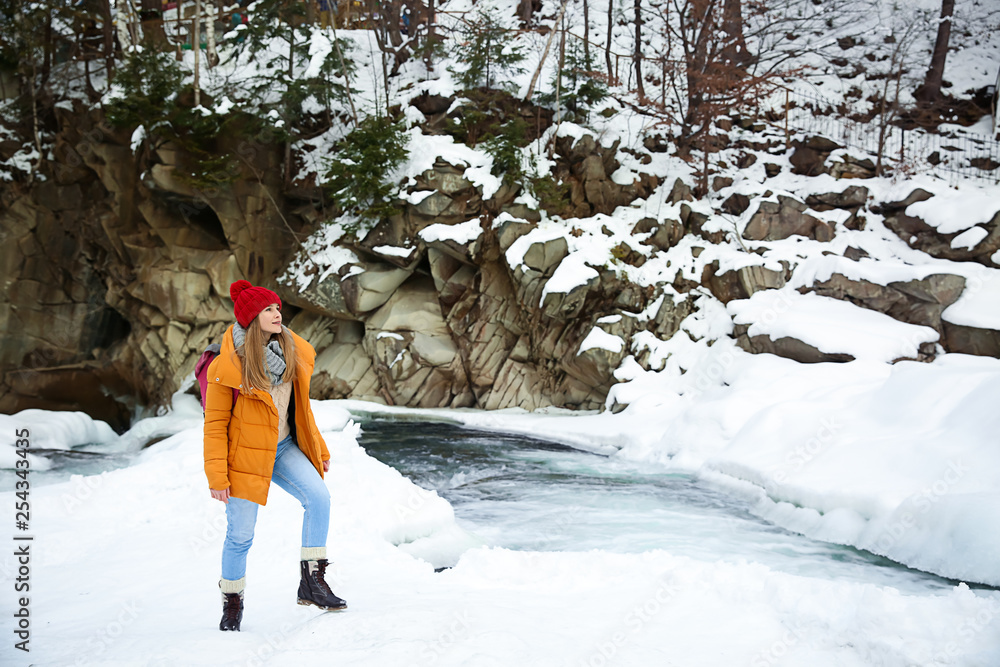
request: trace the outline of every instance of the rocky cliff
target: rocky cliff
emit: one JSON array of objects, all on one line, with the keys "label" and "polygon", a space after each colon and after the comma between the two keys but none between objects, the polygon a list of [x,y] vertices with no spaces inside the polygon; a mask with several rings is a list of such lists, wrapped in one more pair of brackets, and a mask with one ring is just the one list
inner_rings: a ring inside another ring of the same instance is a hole
[{"label": "rocky cliff", "polygon": [[[597,235],[613,245],[610,263],[579,265],[585,278],[560,287],[556,274],[571,262],[567,240],[585,233],[575,227],[566,235],[537,233],[545,222],[536,203],[505,184],[486,193],[462,165],[439,157],[406,184],[399,213],[358,237],[339,236],[328,243],[345,253],[337,262],[316,260],[327,219],[319,190],[304,183],[283,187],[280,146],[233,136],[220,149],[242,157],[231,177],[205,190],[178,176],[188,157],[169,144],[133,153],[129,137],[108,128],[96,111],[59,109],[56,148],[42,180],[5,186],[0,203],[3,283],[0,411],[11,412],[30,407],[80,409],[122,428],[139,408],[164,404],[191,373],[198,354],[233,321],[227,286],[240,277],[276,290],[285,302],[285,323],[312,342],[318,351],[314,398],[352,397],[421,407],[537,408],[547,406],[602,409],[616,370],[643,332],[666,341],[693,310],[694,297],[715,298],[723,304],[788,284],[795,258],[777,264],[752,244],[798,238],[830,245],[831,253],[857,263],[867,255],[863,248],[835,246],[838,230],[864,229],[867,216],[884,216],[885,225],[914,248],[931,256],[992,266],[1000,243],[1000,213],[981,225],[983,238],[968,248],[907,212],[910,204],[933,196],[919,189],[901,201],[876,201],[863,184],[806,197],[732,194],[713,203],[697,201],[683,179],[642,172],[659,146],[646,140],[650,154],[619,151],[619,144],[604,145],[589,132],[562,134],[554,141],[552,174],[563,190],[552,211],[568,219],[607,220]],[[966,278],[949,272],[879,284],[836,272],[796,288],[852,303],[940,333],[939,347],[924,343],[912,358],[929,359],[943,350],[1000,356],[1000,333],[949,323],[941,315],[966,289]],[[649,258],[679,248],[693,261],[714,244],[749,244],[742,267],[701,260],[698,275],[680,270],[666,280],[631,281],[620,268],[640,269]],[[869,178],[864,161],[845,158],[823,141],[799,145],[784,166],[767,164],[767,172]],[[850,360],[850,355],[830,354],[797,339],[753,335],[748,324],[737,324],[731,334],[747,351],[776,353],[806,362]],[[648,197],[658,188],[669,193],[659,214],[609,215]],[[739,237],[712,222],[714,214],[745,217]],[[712,190],[725,193],[733,180],[717,176]],[[613,228],[613,218],[629,220],[626,235]],[[749,168],[757,159],[748,149],[739,167]],[[636,168],[628,178],[619,177],[624,160]]]}]

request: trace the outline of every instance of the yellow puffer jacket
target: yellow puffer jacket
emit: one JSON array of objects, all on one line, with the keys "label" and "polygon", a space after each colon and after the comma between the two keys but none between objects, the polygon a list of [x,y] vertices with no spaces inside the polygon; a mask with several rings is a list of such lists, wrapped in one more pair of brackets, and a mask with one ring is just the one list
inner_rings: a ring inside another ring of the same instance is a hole
[{"label": "yellow puffer jacket", "polygon": [[[205,469],[210,488],[217,490],[230,489],[230,495],[264,505],[267,499],[277,447],[279,416],[268,391],[259,389],[245,390],[242,384],[242,374],[239,357],[234,354],[233,326],[224,333],[220,354],[209,366],[205,403],[204,447]],[[315,359],[315,350],[307,341],[292,332],[297,362],[290,407],[294,405],[294,413],[289,415],[289,421],[294,420],[294,436],[298,446],[323,477],[322,462],[329,459],[329,453],[325,442],[318,431],[309,401],[309,387]],[[234,386],[240,390],[234,409],[232,402]]]}]

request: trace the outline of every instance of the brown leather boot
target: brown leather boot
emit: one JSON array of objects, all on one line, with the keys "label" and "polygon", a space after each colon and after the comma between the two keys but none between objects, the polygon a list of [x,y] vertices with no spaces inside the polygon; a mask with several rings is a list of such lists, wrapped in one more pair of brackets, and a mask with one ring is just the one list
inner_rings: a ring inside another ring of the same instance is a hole
[{"label": "brown leather boot", "polygon": [[325,559],[300,561],[300,567],[301,579],[298,591],[298,605],[313,605],[325,610],[334,611],[342,610],[347,608],[348,603],[334,594],[325,580],[325,572],[329,562]]},{"label": "brown leather boot", "polygon": [[240,631],[240,626],[242,618],[244,605],[243,602],[243,592],[239,593],[223,593],[223,613],[219,628],[222,631]]}]

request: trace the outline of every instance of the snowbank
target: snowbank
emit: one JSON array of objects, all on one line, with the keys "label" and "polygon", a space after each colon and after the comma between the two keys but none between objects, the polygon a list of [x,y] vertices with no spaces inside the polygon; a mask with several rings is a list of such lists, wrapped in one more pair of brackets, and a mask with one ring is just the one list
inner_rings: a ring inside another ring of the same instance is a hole
[{"label": "snowbank", "polygon": [[[636,554],[513,551],[480,547],[455,526],[450,505],[369,457],[358,443],[358,431],[341,404],[314,403],[319,425],[331,449],[332,467],[327,479],[334,502],[329,543],[334,565],[327,579],[351,607],[338,615],[294,605],[301,510],[289,495],[276,492],[260,513],[250,556],[243,632],[222,634],[216,629],[220,604],[216,584],[225,523],[223,506],[207,497],[202,469],[201,430],[190,427],[146,450],[133,467],[33,489],[32,663],[51,665],[115,664],[120,665],[492,665],[510,661],[526,665],[756,665],[993,665],[1000,652],[998,633],[985,631],[1000,612],[1000,594],[973,591],[962,584],[941,594],[905,595],[892,588],[790,575],[753,563],[704,562],[659,551]],[[460,412],[451,414],[482,426],[489,420],[519,428],[530,424],[544,433],[565,426],[627,424],[625,416],[506,415]],[[453,569],[437,574],[426,558],[445,553],[461,557]],[[4,560],[5,579],[14,577],[12,555]]]}]

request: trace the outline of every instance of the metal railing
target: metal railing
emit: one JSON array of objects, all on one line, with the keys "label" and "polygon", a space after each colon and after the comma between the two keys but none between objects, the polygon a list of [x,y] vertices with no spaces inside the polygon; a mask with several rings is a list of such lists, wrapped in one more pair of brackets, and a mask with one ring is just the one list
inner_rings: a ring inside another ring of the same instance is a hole
[{"label": "metal railing", "polygon": [[[865,152],[876,163],[880,154],[882,164],[897,173],[931,172],[955,185],[961,178],[996,184],[1000,182],[1000,143],[988,136],[962,133],[958,130],[941,133],[933,133],[921,128],[909,129],[883,120],[877,114],[870,121],[850,117],[846,102],[827,99],[813,94],[782,88],[775,95],[779,108],[761,114],[761,118],[769,124],[783,129],[787,137],[793,132],[827,137],[847,148]],[[880,143],[881,124],[885,122],[885,133]]]}]

